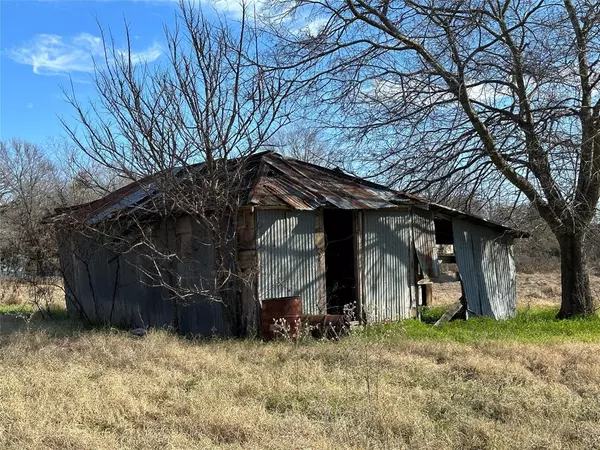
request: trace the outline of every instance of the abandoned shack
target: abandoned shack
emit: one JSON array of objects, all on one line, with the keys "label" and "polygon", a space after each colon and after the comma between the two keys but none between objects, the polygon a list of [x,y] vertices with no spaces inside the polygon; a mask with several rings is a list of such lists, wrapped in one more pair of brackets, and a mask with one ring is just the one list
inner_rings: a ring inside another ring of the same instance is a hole
[{"label": "abandoned shack", "polygon": [[[239,205],[235,222],[236,260],[231,265],[233,274],[228,302],[209,289],[189,290],[190,294],[175,299],[166,286],[151,280],[152,258],[144,258],[136,244],[124,250],[106,244],[108,233],[90,232],[90,224],[107,223],[143,210],[151,217],[150,203],[160,190],[152,186],[152,177],[128,185],[97,201],[60,210],[54,218],[59,225],[60,256],[69,314],[86,318],[91,322],[129,326],[174,327],[182,334],[207,335],[257,335],[261,301],[271,298],[300,295],[304,314],[339,313],[352,310],[357,320],[369,323],[418,317],[420,306],[430,301],[432,283],[461,280],[468,314],[504,319],[513,317],[516,307],[515,269],[512,251],[513,238],[521,236],[515,230],[420,198],[351,176],[338,169],[333,170],[285,157],[273,152],[265,152],[248,157],[247,191]],[[181,214],[154,228],[149,239],[173,258],[173,274],[178,284],[198,286],[200,280],[214,284],[216,260],[215,246],[194,244],[193,238],[207,233],[187,214]],[[80,226],[64,226],[68,219],[79,222]],[[453,268],[450,273],[442,273],[441,266]],[[123,236],[129,232],[120,224]]]}]

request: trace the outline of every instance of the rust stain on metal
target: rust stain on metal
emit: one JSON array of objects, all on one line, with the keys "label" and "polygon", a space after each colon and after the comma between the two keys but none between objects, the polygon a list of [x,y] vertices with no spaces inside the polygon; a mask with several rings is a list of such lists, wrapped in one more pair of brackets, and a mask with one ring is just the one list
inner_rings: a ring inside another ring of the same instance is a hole
[{"label": "rust stain on metal", "polygon": [[[333,207],[342,209],[365,210],[397,209],[402,206],[417,205],[454,217],[462,217],[479,224],[513,233],[515,236],[526,237],[526,233],[518,232],[502,225],[430,201],[414,194],[398,191],[348,174],[339,169],[331,169],[285,157],[271,151],[266,151],[239,160],[233,159],[227,163],[234,170],[239,170],[240,164],[244,165],[244,177],[242,197],[247,200],[242,204],[266,208],[284,208],[298,210],[313,210],[324,207]],[[71,207],[56,210],[52,220],[69,219],[91,223],[114,219],[139,210],[149,213],[153,212],[153,202],[160,194],[160,189],[153,186],[162,174],[157,174],[127,185],[96,201]],[[181,178],[190,173],[189,167],[187,171],[172,169],[173,179]],[[203,163],[191,167],[197,174],[202,174]]]}]

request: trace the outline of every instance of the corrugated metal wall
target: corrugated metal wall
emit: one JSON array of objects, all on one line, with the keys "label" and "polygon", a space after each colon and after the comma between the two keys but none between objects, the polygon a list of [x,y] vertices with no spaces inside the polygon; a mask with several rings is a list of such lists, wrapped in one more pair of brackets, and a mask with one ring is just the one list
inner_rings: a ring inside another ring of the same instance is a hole
[{"label": "corrugated metal wall", "polygon": [[303,312],[309,314],[318,314],[318,288],[317,253],[315,238],[316,224],[316,211],[260,210],[257,213],[257,246],[259,270],[258,279],[258,291],[260,300],[271,298],[300,295],[302,299]]},{"label": "corrugated metal wall", "polygon": [[[155,270],[148,255],[134,251],[116,256],[104,246],[101,241],[75,233],[71,238],[74,242],[65,241],[61,247],[61,263],[73,290],[68,299],[69,313],[75,316],[85,315],[94,323],[124,326],[165,327],[172,326],[174,322],[174,311],[173,304],[165,288],[154,286],[156,282],[144,274],[144,270],[152,274]],[[195,294],[177,305],[180,333],[210,336],[215,332],[222,335],[229,333],[223,303],[209,300],[207,295]],[[205,241],[199,228],[194,226],[192,243],[194,243],[188,258],[176,263],[175,270],[182,277],[181,282],[190,285],[211,284],[214,276],[214,253],[210,246],[197,244]],[[152,238],[159,248],[171,247],[171,251],[177,251],[178,237],[172,224],[166,228],[160,227]]]},{"label": "corrugated metal wall", "polygon": [[101,242],[82,235],[78,234],[73,236],[74,242],[72,256],[74,270],[73,299],[69,312],[76,316],[84,315],[94,323],[124,326],[141,326],[160,327],[172,324],[173,315],[171,302],[164,299],[162,289],[150,286],[151,282],[140,269],[144,266],[150,269],[147,259],[133,251],[117,257],[103,246]]},{"label": "corrugated metal wall", "polygon": [[511,238],[491,229],[483,227],[458,219],[453,219],[454,247],[459,271],[463,284],[469,312],[475,315],[483,315],[493,317],[500,320],[514,317],[516,310],[516,277]]},{"label": "corrugated metal wall", "polygon": [[[131,252],[119,256],[119,277],[117,285],[115,312],[110,323],[127,326],[138,326],[159,328],[173,325],[173,307],[171,301],[166,295],[165,290],[159,287],[152,287],[156,282],[145,274],[144,270],[152,274],[155,270],[147,256],[137,252]],[[110,297],[105,300],[110,302]]]},{"label": "corrugated metal wall", "polygon": [[435,238],[435,228],[433,212],[417,208],[413,208],[412,222],[413,228],[413,235],[416,253],[423,272],[430,278],[434,278],[439,276],[439,266],[437,256],[437,250]]},{"label": "corrugated metal wall", "polygon": [[97,241],[81,234],[76,234],[71,237],[72,241],[68,250],[73,269],[72,274],[72,295],[70,300],[74,314],[83,316],[92,322],[106,324],[110,323],[111,315],[118,318],[117,302],[115,291],[115,286],[118,268],[115,264],[115,255],[106,249],[102,244],[102,238],[98,237]]},{"label": "corrugated metal wall", "polygon": [[364,211],[364,300],[363,313],[369,322],[375,322],[388,319],[395,320],[410,317],[410,288],[409,284],[410,240],[410,213],[406,211]]}]

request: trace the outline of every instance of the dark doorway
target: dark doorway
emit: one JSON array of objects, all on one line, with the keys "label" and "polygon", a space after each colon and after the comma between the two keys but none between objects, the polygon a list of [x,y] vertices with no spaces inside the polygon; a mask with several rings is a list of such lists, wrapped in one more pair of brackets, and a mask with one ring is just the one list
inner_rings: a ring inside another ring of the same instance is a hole
[{"label": "dark doorway", "polygon": [[353,305],[356,300],[355,290],[356,286],[355,273],[355,263],[353,217],[353,211],[337,209],[324,210],[324,223],[326,248],[325,252],[326,274],[327,308],[327,314],[343,314],[345,305]]},{"label": "dark doorway", "polygon": [[441,245],[449,245],[453,244],[453,233],[452,222],[453,221],[439,218],[434,218],[435,234],[435,238],[436,244]]}]

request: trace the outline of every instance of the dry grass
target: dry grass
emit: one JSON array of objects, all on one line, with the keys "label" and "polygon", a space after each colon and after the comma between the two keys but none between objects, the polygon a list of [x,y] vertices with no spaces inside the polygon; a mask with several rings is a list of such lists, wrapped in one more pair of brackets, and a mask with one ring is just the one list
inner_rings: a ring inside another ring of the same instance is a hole
[{"label": "dry grass", "polygon": [[[526,274],[522,273],[517,273],[517,300],[519,306],[559,306],[561,299],[560,273],[556,272],[549,272],[547,273]],[[461,294],[460,287],[460,283],[446,283],[433,285],[434,306],[442,306],[451,304],[457,301]],[[600,276],[592,275],[590,277],[592,292],[598,303],[600,303]]]},{"label": "dry grass", "polygon": [[11,306],[15,307],[22,306],[32,306],[37,304],[43,307],[64,307],[64,291],[62,287],[62,279],[49,277],[48,278],[32,279],[0,278],[0,306]]},{"label": "dry grass", "polygon": [[[543,273],[539,274],[518,274],[517,281],[517,294],[518,298],[521,303],[530,303],[538,305],[551,306],[555,306],[560,304],[561,291],[560,280],[560,273]],[[592,293],[598,304],[600,301],[600,276],[591,274],[590,279]]]},{"label": "dry grass", "polygon": [[341,448],[532,449],[600,449],[600,333],[594,342],[562,342],[547,344],[487,340],[470,343],[413,338],[399,326],[388,332],[352,336],[339,342],[265,343],[254,341],[191,341],[156,330],[141,340],[118,330],[84,330],[68,320],[30,321],[0,315],[0,449],[222,448],[235,449]]},{"label": "dry grass", "polygon": [[296,346],[291,344],[230,341],[189,341],[157,331],[140,340],[118,331],[65,331],[66,321],[58,333],[44,324],[30,324],[28,329],[2,335],[0,358],[0,444],[1,448],[72,449],[157,448],[415,448],[600,448],[600,344],[578,343],[543,345],[492,342],[470,345],[447,342],[423,342],[385,337],[375,340],[357,336],[338,342],[320,342]]}]

